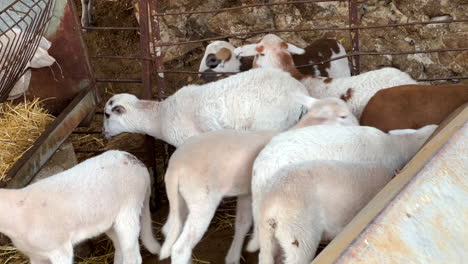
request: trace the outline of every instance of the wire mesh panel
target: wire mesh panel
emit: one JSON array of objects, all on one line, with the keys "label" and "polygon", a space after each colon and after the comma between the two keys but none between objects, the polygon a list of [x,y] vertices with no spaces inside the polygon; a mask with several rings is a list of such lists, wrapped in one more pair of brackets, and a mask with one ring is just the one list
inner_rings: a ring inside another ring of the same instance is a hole
[{"label": "wire mesh panel", "polygon": [[0,102],[4,101],[20,77],[25,73],[28,63],[31,59],[39,46],[41,38],[52,15],[52,12],[54,0],[2,0],[0,3]]}]

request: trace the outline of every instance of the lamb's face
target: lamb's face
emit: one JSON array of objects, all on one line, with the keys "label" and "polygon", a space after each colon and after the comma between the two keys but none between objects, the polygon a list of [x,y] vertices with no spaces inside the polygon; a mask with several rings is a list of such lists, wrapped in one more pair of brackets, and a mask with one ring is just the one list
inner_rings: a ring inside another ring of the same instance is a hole
[{"label": "lamb's face", "polygon": [[[199,72],[239,72],[241,64],[240,58],[233,55],[234,46],[228,42],[224,41],[215,41],[207,46],[206,50],[199,67]],[[214,74],[201,75],[203,79],[208,82],[215,80],[218,75]]]},{"label": "lamb's face", "polygon": [[322,120],[318,121],[322,125],[330,125],[353,126],[358,126],[359,124],[358,120],[352,113],[350,109],[344,101],[340,99],[336,98],[325,98],[317,101],[308,111],[308,113],[305,117],[311,120]]},{"label": "lamb's face", "polygon": [[266,34],[261,40],[258,44],[245,45],[234,50],[234,54],[241,57],[248,56],[255,56],[253,64],[253,68],[274,68],[286,70],[290,67],[294,67],[294,63],[291,54],[304,54],[305,50],[302,49],[292,44],[286,42],[279,37],[273,34]]},{"label": "lamb's face", "polygon": [[110,98],[106,103],[104,108],[103,135],[106,139],[108,139],[121,133],[133,131],[131,124],[131,119],[129,116],[129,112],[134,104],[138,101],[138,98],[133,95],[127,94],[118,94]]},{"label": "lamb's face", "polygon": [[332,98],[316,99],[306,96],[301,97],[303,98],[299,98],[300,103],[304,105],[307,108],[308,112],[301,118],[295,128],[317,125],[330,125],[353,126],[358,126],[359,124],[357,118],[353,115],[351,111],[347,105],[343,100],[336,98]]}]

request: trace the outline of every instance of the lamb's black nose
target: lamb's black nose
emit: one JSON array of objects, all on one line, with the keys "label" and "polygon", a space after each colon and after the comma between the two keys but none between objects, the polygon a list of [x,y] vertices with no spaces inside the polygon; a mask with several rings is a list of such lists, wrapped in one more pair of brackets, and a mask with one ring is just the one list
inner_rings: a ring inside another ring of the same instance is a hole
[{"label": "lamb's black nose", "polygon": [[221,60],[217,59],[215,55],[216,54],[209,54],[206,59],[206,65],[210,68],[216,68],[221,62]]}]

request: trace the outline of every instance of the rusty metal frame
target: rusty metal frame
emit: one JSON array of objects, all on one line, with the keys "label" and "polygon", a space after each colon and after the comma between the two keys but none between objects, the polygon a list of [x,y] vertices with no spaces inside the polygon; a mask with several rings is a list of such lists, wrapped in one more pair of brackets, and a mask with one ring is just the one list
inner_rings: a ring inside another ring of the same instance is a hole
[{"label": "rusty metal frame", "polygon": [[[439,161],[438,157],[443,154],[447,150],[441,151],[445,147],[452,148],[453,144],[447,143],[457,134],[462,133],[466,134],[468,118],[468,104],[466,104],[457,110],[443,122],[444,126],[439,128],[429,140],[397,176],[378,193],[359,213],[335,239],[313,260],[312,264],[345,263],[353,263],[352,259],[363,250],[363,243],[366,244],[366,238],[373,233],[378,227],[383,228],[379,222],[379,218],[386,217],[401,197],[409,192],[407,187],[419,180],[422,176],[420,174],[427,165]],[[374,259],[367,259],[370,263],[374,263]],[[459,140],[463,140],[464,136]],[[395,245],[398,247],[402,245]]]},{"label": "rusty metal frame", "polygon": [[[54,0],[41,0],[29,3],[24,0],[15,0],[0,11],[0,22],[7,27],[2,33],[0,30],[0,38],[3,38],[3,42],[0,40],[0,54],[3,54],[0,58],[0,102],[5,101],[16,83],[25,72],[27,64],[32,58],[38,47],[42,37],[52,16],[52,11],[54,4]],[[23,8],[29,8],[24,11],[17,10]],[[15,17],[13,13],[22,15]],[[20,32],[15,32],[14,29],[20,30]]]}]

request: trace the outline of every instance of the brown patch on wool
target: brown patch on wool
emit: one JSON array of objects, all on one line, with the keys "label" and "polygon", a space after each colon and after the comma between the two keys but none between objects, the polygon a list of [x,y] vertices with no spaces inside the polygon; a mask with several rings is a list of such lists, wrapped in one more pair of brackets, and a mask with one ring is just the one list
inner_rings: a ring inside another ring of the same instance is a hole
[{"label": "brown patch on wool", "polygon": [[324,81],[324,83],[328,83],[327,84],[332,82],[333,78],[327,77]]},{"label": "brown patch on wool", "polygon": [[333,39],[320,39],[305,48],[305,53],[301,55],[293,55],[294,63],[299,66],[306,65],[313,63],[321,63],[313,66],[304,67],[298,68],[302,74],[314,74],[314,66],[316,67],[319,72],[320,76],[325,77],[329,77],[327,70],[332,66],[330,61],[322,63],[321,62],[330,59],[333,53],[338,53],[339,49],[338,42]]},{"label": "brown patch on wool", "polygon": [[346,93],[341,95],[340,98],[342,100],[346,102],[350,99],[351,99],[351,98],[353,94],[353,90],[354,89],[350,88],[346,91]]},{"label": "brown patch on wool", "polygon": [[257,52],[263,52],[264,50],[264,46],[262,45],[260,45],[255,48]]},{"label": "brown patch on wool", "polygon": [[293,60],[291,56],[288,52],[280,52],[278,55],[279,62],[281,69],[283,69],[285,71],[290,73],[292,77],[293,77],[298,80],[300,80],[306,77],[299,72],[295,66]]},{"label": "brown patch on wool", "polygon": [[231,59],[232,54],[230,50],[226,48],[221,48],[215,55],[216,58],[220,60],[224,60],[227,61]]},{"label": "brown patch on wool", "polygon": [[280,43],[280,47],[284,49],[288,49],[288,44],[284,41]]},{"label": "brown patch on wool", "polygon": [[299,247],[299,243],[297,239],[295,239],[293,243],[292,241],[292,245],[297,246],[295,247]]}]

